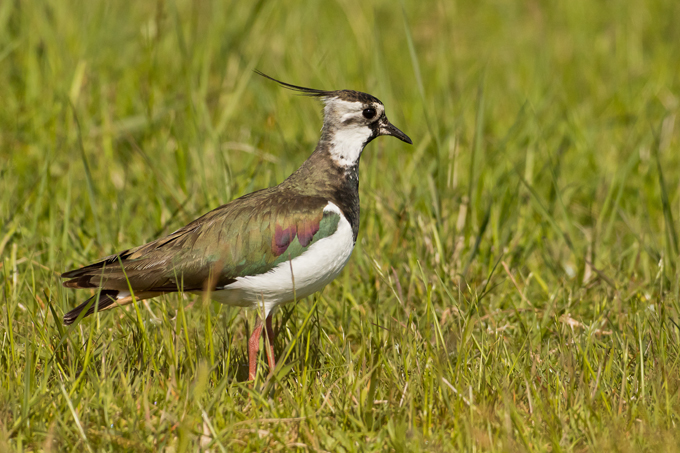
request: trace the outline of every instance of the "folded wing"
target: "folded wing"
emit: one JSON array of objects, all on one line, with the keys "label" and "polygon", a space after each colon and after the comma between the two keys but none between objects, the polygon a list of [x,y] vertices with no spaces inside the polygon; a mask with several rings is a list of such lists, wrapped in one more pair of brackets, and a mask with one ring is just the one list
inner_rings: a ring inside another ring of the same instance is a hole
[{"label": "folded wing", "polygon": [[[100,297],[100,310],[115,305],[122,295],[128,295],[130,288],[142,298],[177,291],[196,291],[226,287],[238,278],[266,273],[280,263],[294,258],[302,253],[313,243],[334,233],[340,217],[335,212],[323,212],[328,201],[319,197],[289,197],[285,192],[275,193],[268,189],[247,195],[214,210],[167,236],[141,246],[106,257],[96,263],[61,274],[66,280],[63,285],[70,288],[98,288],[105,297]],[[72,322],[85,307],[89,300],[65,316]]]}]

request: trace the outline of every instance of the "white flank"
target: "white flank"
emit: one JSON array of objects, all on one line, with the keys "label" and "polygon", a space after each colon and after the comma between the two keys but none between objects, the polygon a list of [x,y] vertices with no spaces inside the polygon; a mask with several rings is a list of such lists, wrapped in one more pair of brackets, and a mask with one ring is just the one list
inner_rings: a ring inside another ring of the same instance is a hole
[{"label": "white flank", "polygon": [[321,290],[339,274],[349,260],[354,246],[353,233],[350,225],[336,205],[329,202],[324,211],[338,213],[340,218],[336,232],[329,237],[323,238],[310,245],[304,253],[290,261],[283,262],[268,272],[257,276],[238,277],[236,282],[221,290],[213,292],[211,296],[214,300],[229,305],[255,308],[264,306],[265,317],[276,305],[301,299]]}]

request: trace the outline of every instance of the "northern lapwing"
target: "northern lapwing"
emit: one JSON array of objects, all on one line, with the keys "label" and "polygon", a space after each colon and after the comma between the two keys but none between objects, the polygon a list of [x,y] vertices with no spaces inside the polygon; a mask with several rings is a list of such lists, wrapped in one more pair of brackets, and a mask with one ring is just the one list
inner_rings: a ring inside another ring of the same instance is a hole
[{"label": "northern lapwing", "polygon": [[[260,75],[301,94],[319,98],[324,102],[322,134],[313,153],[300,167],[279,185],[245,195],[213,210],[166,237],[104,258],[93,264],[61,274],[66,288],[96,288],[97,294],[63,316],[63,322],[68,325],[82,317],[123,305],[173,292],[209,293],[212,299],[229,305],[262,309],[268,344],[266,349],[270,368],[274,370],[272,315],[276,306],[306,297],[321,290],[337,276],[347,263],[357,240],[360,219],[359,180],[359,161],[365,146],[378,136],[389,135],[412,145],[411,139],[387,120],[383,103],[372,95],[352,90],[325,91],[287,84],[257,71]],[[250,380],[255,379],[259,344],[263,324],[259,316],[248,343]]]}]

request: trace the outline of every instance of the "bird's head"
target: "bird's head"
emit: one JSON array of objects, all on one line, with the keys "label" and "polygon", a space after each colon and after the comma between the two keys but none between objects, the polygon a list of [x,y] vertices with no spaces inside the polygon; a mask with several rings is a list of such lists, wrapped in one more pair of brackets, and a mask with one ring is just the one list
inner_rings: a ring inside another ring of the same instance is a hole
[{"label": "bird's head", "polygon": [[325,105],[324,110],[324,121],[322,139],[329,142],[329,152],[337,164],[344,166],[355,165],[359,159],[364,147],[371,141],[381,135],[393,136],[411,145],[412,139],[388,121],[383,103],[372,95],[366,93],[350,90],[325,91],[288,84],[272,78],[256,70],[256,73],[272,80],[289,89],[299,92],[304,95],[318,97],[322,99]]}]

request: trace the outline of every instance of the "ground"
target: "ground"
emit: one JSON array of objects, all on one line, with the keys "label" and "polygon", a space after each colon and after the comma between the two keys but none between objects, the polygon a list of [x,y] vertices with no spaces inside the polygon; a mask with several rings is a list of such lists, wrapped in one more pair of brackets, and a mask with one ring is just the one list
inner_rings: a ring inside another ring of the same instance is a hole
[{"label": "ground", "polygon": [[[632,451],[679,451],[680,379],[680,125],[680,1],[565,2],[449,1],[225,2],[212,0],[47,2],[0,1],[0,450],[5,451]],[[90,294],[61,288],[59,273],[173,231],[208,210],[241,195],[283,181],[312,151],[321,127],[321,106],[313,99],[297,96],[254,74],[254,68],[291,83],[326,89],[357,89],[383,100],[389,119],[413,139],[413,147],[386,137],[369,144],[361,161],[362,220],[357,246],[346,270],[320,294],[290,305],[276,316],[278,368],[271,377],[263,356],[257,381],[248,384],[245,347],[256,313],[212,303],[198,296],[167,296],[89,318],[67,329],[60,317]]]}]

